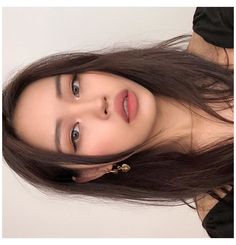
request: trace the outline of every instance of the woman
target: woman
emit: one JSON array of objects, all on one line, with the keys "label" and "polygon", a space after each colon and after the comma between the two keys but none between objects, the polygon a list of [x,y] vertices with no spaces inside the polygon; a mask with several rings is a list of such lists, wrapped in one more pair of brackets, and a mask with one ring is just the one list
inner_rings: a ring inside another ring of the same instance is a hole
[{"label": "woman", "polygon": [[103,53],[67,53],[50,56],[33,63],[14,77],[9,85],[5,87],[3,94],[3,154],[9,166],[22,177],[37,187],[65,193],[81,194],[155,205],[179,204],[204,193],[214,193],[214,190],[233,183],[233,121],[232,117],[233,99],[233,77],[230,71],[219,65],[179,49],[177,44],[186,39],[179,37],[151,47]]}]

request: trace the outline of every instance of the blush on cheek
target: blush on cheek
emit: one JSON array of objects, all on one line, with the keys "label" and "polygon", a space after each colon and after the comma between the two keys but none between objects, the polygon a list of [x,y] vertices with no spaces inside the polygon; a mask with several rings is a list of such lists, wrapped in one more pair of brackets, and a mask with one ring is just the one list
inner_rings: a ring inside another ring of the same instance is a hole
[{"label": "blush on cheek", "polygon": [[95,146],[89,150],[89,155],[96,155],[100,156],[110,154],[109,151],[109,147],[107,147],[109,146],[105,147],[101,144],[96,147],[97,146]]},{"label": "blush on cheek", "polygon": [[116,147],[116,143],[113,139],[113,142],[109,141],[108,142],[104,140],[105,141],[100,142],[96,144],[91,147],[90,147],[89,151],[89,155],[96,155],[100,156],[107,155],[115,153],[119,153],[113,150],[115,150],[114,147]]}]

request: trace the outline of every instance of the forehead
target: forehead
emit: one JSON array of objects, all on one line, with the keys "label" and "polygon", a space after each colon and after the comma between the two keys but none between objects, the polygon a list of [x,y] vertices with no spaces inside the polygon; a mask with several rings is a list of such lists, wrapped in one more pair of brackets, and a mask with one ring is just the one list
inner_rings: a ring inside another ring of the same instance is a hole
[{"label": "forehead", "polygon": [[56,97],[55,86],[55,81],[54,77],[49,77],[34,82],[25,88],[18,100],[15,110],[14,114],[13,123],[15,129],[18,136],[30,144],[32,144],[37,147],[45,146],[48,149],[53,149],[53,141],[52,141],[54,133]]}]

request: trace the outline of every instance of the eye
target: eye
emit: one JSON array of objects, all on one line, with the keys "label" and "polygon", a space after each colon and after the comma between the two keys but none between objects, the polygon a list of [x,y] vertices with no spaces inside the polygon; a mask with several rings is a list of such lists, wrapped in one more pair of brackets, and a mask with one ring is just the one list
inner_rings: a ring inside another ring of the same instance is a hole
[{"label": "eye", "polygon": [[80,139],[80,136],[79,123],[76,123],[71,132],[70,136],[72,144],[73,144],[74,150],[75,151],[77,150],[77,146]]},{"label": "eye", "polygon": [[78,77],[76,73],[75,76],[74,74],[71,82],[71,86],[72,92],[74,95],[80,97],[78,96],[80,91],[80,87],[77,77]]}]

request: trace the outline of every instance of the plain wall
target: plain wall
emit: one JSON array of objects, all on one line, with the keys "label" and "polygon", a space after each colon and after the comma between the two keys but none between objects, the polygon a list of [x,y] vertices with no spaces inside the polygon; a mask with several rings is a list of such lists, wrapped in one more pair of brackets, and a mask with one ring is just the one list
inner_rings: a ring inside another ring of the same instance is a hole
[{"label": "plain wall", "polygon": [[[132,46],[140,46],[152,43],[179,35],[192,33],[192,19],[195,8],[160,8],[155,7],[151,8],[3,8],[3,81],[5,81],[19,69],[38,58],[57,52],[69,50],[90,50],[113,47]],[[3,237],[208,237],[195,210],[193,210],[186,206],[174,207],[142,207],[114,202],[106,203],[98,199],[84,200],[73,198],[46,196],[19,178],[4,162],[3,167]]]}]

